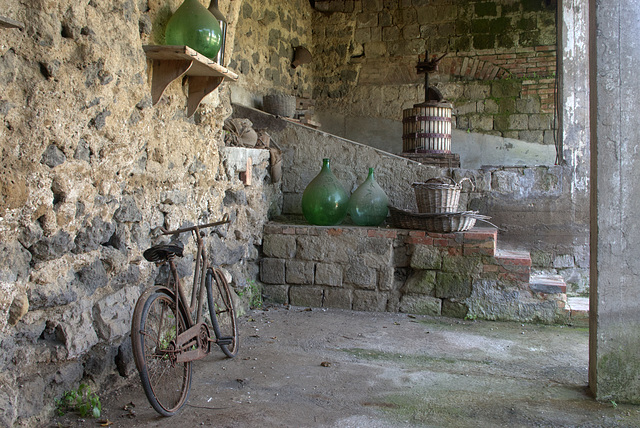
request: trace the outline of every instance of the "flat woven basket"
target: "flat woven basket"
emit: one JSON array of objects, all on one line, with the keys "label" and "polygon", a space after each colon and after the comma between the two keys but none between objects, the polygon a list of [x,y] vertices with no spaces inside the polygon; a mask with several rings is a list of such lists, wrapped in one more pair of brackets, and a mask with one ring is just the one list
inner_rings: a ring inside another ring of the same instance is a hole
[{"label": "flat woven basket", "polygon": [[291,95],[276,94],[274,95],[265,95],[263,98],[263,109],[267,112],[279,116],[294,118],[296,107],[296,97]]},{"label": "flat woven basket", "polygon": [[389,206],[391,223],[393,227],[405,229],[420,230],[425,230],[431,232],[445,233],[466,231],[474,227],[477,220],[486,221],[491,217],[481,215],[476,211],[453,212],[447,213],[417,213],[396,208]]},{"label": "flat woven basket", "polygon": [[[415,182],[412,184],[415,194],[419,213],[453,213],[458,212],[458,207],[462,183],[466,180],[470,179],[464,178],[458,183],[452,179],[447,177],[444,179],[440,178],[434,178],[430,179],[425,182]],[[446,183],[445,179],[450,181]]]}]

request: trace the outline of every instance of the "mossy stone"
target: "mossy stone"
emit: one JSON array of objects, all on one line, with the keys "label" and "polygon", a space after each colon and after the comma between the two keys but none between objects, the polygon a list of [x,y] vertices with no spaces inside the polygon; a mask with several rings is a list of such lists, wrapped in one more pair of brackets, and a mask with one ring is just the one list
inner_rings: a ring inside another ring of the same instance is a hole
[{"label": "mossy stone", "polygon": [[469,297],[472,291],[471,281],[470,276],[456,273],[438,272],[436,280],[436,286],[435,293],[437,298],[448,298],[463,299]]},{"label": "mossy stone", "polygon": [[493,16],[497,16],[497,4],[494,2],[483,2],[474,4],[474,11],[476,16],[480,17]]},{"label": "mossy stone", "polygon": [[426,270],[418,270],[412,274],[405,284],[405,293],[431,295],[434,293],[436,280],[436,271]]},{"label": "mossy stone", "polygon": [[[515,80],[497,80],[492,83],[491,96],[494,98],[519,97],[522,86],[522,82]],[[514,104],[514,112],[515,110],[515,102]]]},{"label": "mossy stone", "polygon": [[479,35],[474,35],[473,40],[473,47],[478,50],[491,49],[495,48],[495,36],[488,34],[477,34]]}]

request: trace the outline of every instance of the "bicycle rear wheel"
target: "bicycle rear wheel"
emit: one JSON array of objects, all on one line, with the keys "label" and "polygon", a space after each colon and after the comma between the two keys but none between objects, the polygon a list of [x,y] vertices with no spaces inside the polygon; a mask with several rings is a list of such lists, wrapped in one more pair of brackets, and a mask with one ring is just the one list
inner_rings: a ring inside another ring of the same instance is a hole
[{"label": "bicycle rear wheel", "polygon": [[162,292],[155,292],[138,301],[134,313],[132,325],[132,349],[144,391],[152,407],[163,416],[171,416],[177,413],[185,403],[189,394],[192,371],[191,362],[177,363],[174,348],[175,340],[179,334],[188,329],[182,311],[178,310],[175,299],[171,296]]},{"label": "bicycle rear wheel", "polygon": [[[208,304],[213,328],[217,339],[223,341],[231,339],[231,344],[218,343],[222,351],[227,357],[232,358],[237,355],[239,344],[237,323],[235,310],[229,286],[222,272],[217,269],[208,268],[205,283],[206,283]],[[211,285],[215,281],[215,288]]]}]

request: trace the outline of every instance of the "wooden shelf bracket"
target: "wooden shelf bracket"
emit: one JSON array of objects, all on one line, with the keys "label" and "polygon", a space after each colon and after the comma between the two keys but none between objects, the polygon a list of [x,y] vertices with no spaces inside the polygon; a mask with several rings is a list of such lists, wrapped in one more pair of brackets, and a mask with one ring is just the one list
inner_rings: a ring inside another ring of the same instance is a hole
[{"label": "wooden shelf bracket", "polygon": [[167,86],[176,79],[186,75],[189,86],[187,104],[187,117],[192,117],[203,98],[214,90],[226,79],[234,81],[238,78],[237,74],[223,67],[187,46],[173,46],[145,45],[143,48],[147,57],[151,62],[153,67],[151,89],[153,106],[158,102]]}]

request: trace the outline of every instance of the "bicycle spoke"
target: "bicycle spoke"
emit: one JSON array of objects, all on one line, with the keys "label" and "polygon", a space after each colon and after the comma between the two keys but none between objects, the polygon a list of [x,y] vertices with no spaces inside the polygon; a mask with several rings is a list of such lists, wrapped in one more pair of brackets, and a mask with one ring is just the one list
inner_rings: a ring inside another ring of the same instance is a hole
[{"label": "bicycle spoke", "polygon": [[166,416],[174,414],[182,407],[188,395],[191,377],[191,363],[176,363],[175,342],[179,333],[186,330],[186,324],[181,314],[177,313],[175,303],[171,297],[163,293],[156,293],[149,296],[143,307],[143,311],[140,317],[139,335],[140,339],[139,344],[140,349],[134,348],[134,352],[141,353],[143,364],[140,374],[145,393],[155,410]]}]

